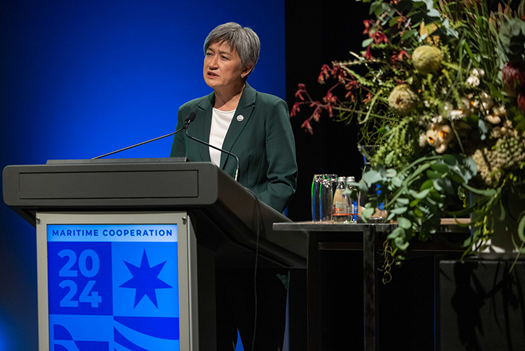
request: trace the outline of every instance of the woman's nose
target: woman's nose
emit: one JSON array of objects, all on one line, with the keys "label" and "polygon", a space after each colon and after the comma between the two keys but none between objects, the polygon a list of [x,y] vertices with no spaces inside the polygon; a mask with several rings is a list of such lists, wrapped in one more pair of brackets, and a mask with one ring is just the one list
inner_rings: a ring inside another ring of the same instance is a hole
[{"label": "woman's nose", "polygon": [[212,69],[217,68],[218,66],[218,60],[216,56],[212,57],[214,58],[211,58],[208,64],[209,68]]}]

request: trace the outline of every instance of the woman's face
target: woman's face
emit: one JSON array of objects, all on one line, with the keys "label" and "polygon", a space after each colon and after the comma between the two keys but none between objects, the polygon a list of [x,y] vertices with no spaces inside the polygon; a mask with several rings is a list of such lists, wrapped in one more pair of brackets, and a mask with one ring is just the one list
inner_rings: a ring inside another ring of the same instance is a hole
[{"label": "woman's face", "polygon": [[205,54],[203,74],[207,85],[214,89],[229,87],[233,88],[237,85],[245,84],[240,75],[246,75],[251,69],[241,67],[241,61],[237,52],[231,49],[229,45],[225,42],[214,43],[209,46]]}]

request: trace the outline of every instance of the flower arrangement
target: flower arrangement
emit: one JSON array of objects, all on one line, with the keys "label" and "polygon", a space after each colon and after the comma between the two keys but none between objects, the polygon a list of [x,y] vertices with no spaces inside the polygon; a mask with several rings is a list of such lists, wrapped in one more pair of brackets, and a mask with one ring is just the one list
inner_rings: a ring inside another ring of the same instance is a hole
[{"label": "flower arrangement", "polygon": [[[502,198],[510,192],[525,199],[525,5],[500,4],[492,13],[484,0],[363,0],[370,3],[370,12],[376,19],[364,21],[366,39],[361,54],[353,53],[354,60],[323,65],[318,80],[320,84],[333,83],[321,101],[313,100],[301,83],[290,116],[298,115],[306,106],[314,110],[302,125],[305,130],[313,132],[312,122],[319,120],[324,113],[338,121],[349,123],[355,116],[360,126],[360,143],[379,145],[378,151],[371,160],[371,167],[355,185],[359,191],[367,191],[376,183],[383,191],[369,193],[369,200],[361,216],[366,222],[373,214],[378,204],[383,203],[388,214],[387,220],[397,221],[398,226],[387,238],[397,263],[401,263],[412,238],[426,240],[439,229],[441,217],[471,215],[473,232],[465,244],[465,255],[484,247],[494,232],[493,223],[487,219],[498,209],[502,220],[505,214]],[[525,218],[523,212],[519,219],[517,247],[522,251],[525,241]],[[463,201],[464,209],[450,212],[450,203],[458,199]],[[476,194],[476,201],[469,203],[470,194]]]}]

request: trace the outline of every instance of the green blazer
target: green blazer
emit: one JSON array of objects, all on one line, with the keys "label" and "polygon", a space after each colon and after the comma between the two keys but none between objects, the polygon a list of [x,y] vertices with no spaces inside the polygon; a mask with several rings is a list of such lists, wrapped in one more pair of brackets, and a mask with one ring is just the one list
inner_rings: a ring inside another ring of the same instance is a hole
[{"label": "green blazer", "polygon": [[[294,136],[290,124],[287,104],[281,99],[272,95],[256,92],[247,82],[221,148],[232,153],[238,157],[240,162],[239,183],[254,192],[259,199],[280,212],[286,208],[288,201],[294,193],[296,188],[297,168]],[[210,95],[189,101],[179,108],[177,128],[183,125],[185,120],[192,111],[196,112],[196,118],[187,130],[188,134],[198,139],[209,142],[214,96],[214,92]],[[171,153],[172,157],[187,157],[189,161],[210,161],[209,147],[188,138],[183,131],[175,135]],[[233,177],[235,173],[236,165],[235,158],[225,153],[221,153],[220,168]]]}]

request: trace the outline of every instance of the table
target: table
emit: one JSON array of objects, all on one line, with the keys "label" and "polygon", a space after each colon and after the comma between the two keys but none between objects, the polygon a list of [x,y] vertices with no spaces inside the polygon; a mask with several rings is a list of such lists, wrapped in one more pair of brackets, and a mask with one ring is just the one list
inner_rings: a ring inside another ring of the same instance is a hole
[{"label": "table", "polygon": [[[379,320],[376,312],[378,308],[378,298],[377,289],[378,285],[377,256],[378,245],[380,236],[390,232],[396,227],[396,223],[350,223],[318,222],[290,222],[286,223],[274,223],[273,227],[275,231],[304,232],[308,235],[307,291],[308,297],[308,351],[317,351],[319,343],[318,337],[319,325],[319,318],[318,303],[316,295],[317,291],[317,253],[321,250],[362,250],[363,254],[364,304],[363,310],[364,316],[364,350],[369,351],[379,350],[378,333],[379,328],[378,324]],[[452,246],[445,241],[445,236],[452,233],[468,233],[469,229],[458,226],[454,219],[442,219],[442,225],[438,233],[434,234],[432,242],[419,242],[411,243],[409,251],[422,251],[432,254],[442,252],[462,252],[463,248]],[[336,242],[326,242],[318,240],[318,233],[348,233],[347,240]],[[355,237],[362,233],[362,242],[356,242]],[[460,219],[459,222],[468,223],[469,219]]]}]

